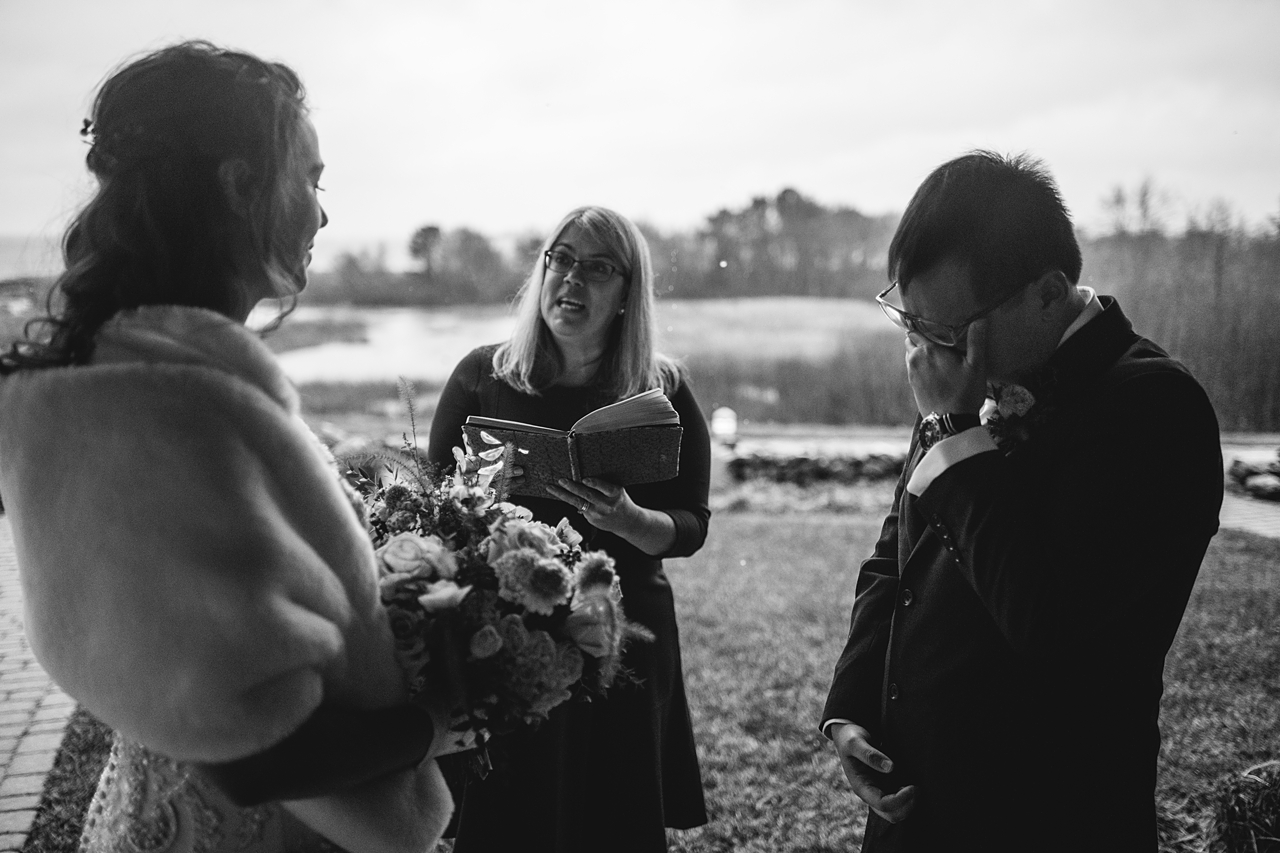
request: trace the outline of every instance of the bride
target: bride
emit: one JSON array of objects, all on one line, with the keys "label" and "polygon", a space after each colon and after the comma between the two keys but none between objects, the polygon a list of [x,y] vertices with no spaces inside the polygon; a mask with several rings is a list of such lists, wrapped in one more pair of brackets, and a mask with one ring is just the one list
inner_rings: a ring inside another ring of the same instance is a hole
[{"label": "bride", "polygon": [[242,324],[262,298],[291,296],[305,286],[312,242],[327,218],[317,198],[322,162],[299,79],[288,67],[197,41],[164,48],[123,66],[103,83],[83,132],[92,143],[86,161],[99,187],[65,233],[65,264],[44,336],[19,343],[0,358],[0,486],[11,520],[25,598],[27,635],[39,661],[64,690],[115,731],[113,748],[85,822],[84,851],[360,851],[427,851],[438,837],[453,806],[432,757],[444,739],[443,715],[410,706],[377,590],[372,547],[326,453],[298,417],[298,397],[266,347]]}]

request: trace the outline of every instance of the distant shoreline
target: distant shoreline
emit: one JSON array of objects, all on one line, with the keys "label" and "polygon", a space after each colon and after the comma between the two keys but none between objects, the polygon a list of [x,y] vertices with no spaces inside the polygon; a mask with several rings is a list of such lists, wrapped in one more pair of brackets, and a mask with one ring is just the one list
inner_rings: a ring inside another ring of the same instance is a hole
[{"label": "distant shoreline", "polygon": [[26,277],[45,277],[57,275],[62,269],[61,251],[58,238],[43,236],[26,236],[0,235],[0,281]]}]

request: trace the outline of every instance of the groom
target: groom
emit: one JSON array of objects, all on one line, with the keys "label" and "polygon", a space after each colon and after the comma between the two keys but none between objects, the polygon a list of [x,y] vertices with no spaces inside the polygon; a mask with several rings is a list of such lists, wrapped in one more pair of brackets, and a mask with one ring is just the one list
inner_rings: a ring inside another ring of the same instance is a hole
[{"label": "groom", "polygon": [[1155,789],[1162,668],[1218,517],[1224,483],[1217,421],[1203,390],[1185,367],[1133,330],[1116,300],[1079,285],[1082,255],[1052,176],[1035,160],[976,151],[941,165],[923,182],[908,206],[888,251],[891,286],[878,298],[887,315],[905,331],[908,377],[919,411],[907,467],[873,553],[860,567],[847,644],[839,658],[821,724],[856,795],[870,807],[863,851],[1155,851]]}]

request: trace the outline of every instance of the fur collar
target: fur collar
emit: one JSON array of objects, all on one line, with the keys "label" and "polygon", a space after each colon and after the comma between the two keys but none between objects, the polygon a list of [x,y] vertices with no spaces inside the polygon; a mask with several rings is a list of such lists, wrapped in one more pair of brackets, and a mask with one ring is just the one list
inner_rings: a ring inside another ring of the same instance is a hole
[{"label": "fur collar", "polygon": [[202,308],[163,305],[146,306],[117,314],[104,325],[96,339],[92,365],[131,363],[160,364],[180,364],[203,367],[228,373],[260,389],[292,414],[298,412],[298,396],[268,347],[253,333],[239,323],[218,313]]}]

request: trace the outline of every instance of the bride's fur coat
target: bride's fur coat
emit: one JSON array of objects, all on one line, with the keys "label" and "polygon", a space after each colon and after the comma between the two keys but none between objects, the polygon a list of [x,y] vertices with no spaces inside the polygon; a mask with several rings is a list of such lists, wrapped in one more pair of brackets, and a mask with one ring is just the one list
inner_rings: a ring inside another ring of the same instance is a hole
[{"label": "bride's fur coat", "polygon": [[[59,685],[98,718],[137,743],[182,762],[221,762],[253,754],[283,739],[323,702],[377,708],[407,701],[387,619],[377,595],[375,559],[368,539],[323,448],[298,417],[298,398],[267,347],[244,327],[213,312],[168,306],[127,311],[103,326],[90,365],[22,371],[0,380],[0,487],[12,525],[26,606],[26,632],[37,658]],[[430,850],[452,805],[432,760],[418,768],[318,800],[285,804],[287,809],[349,850]]]}]

